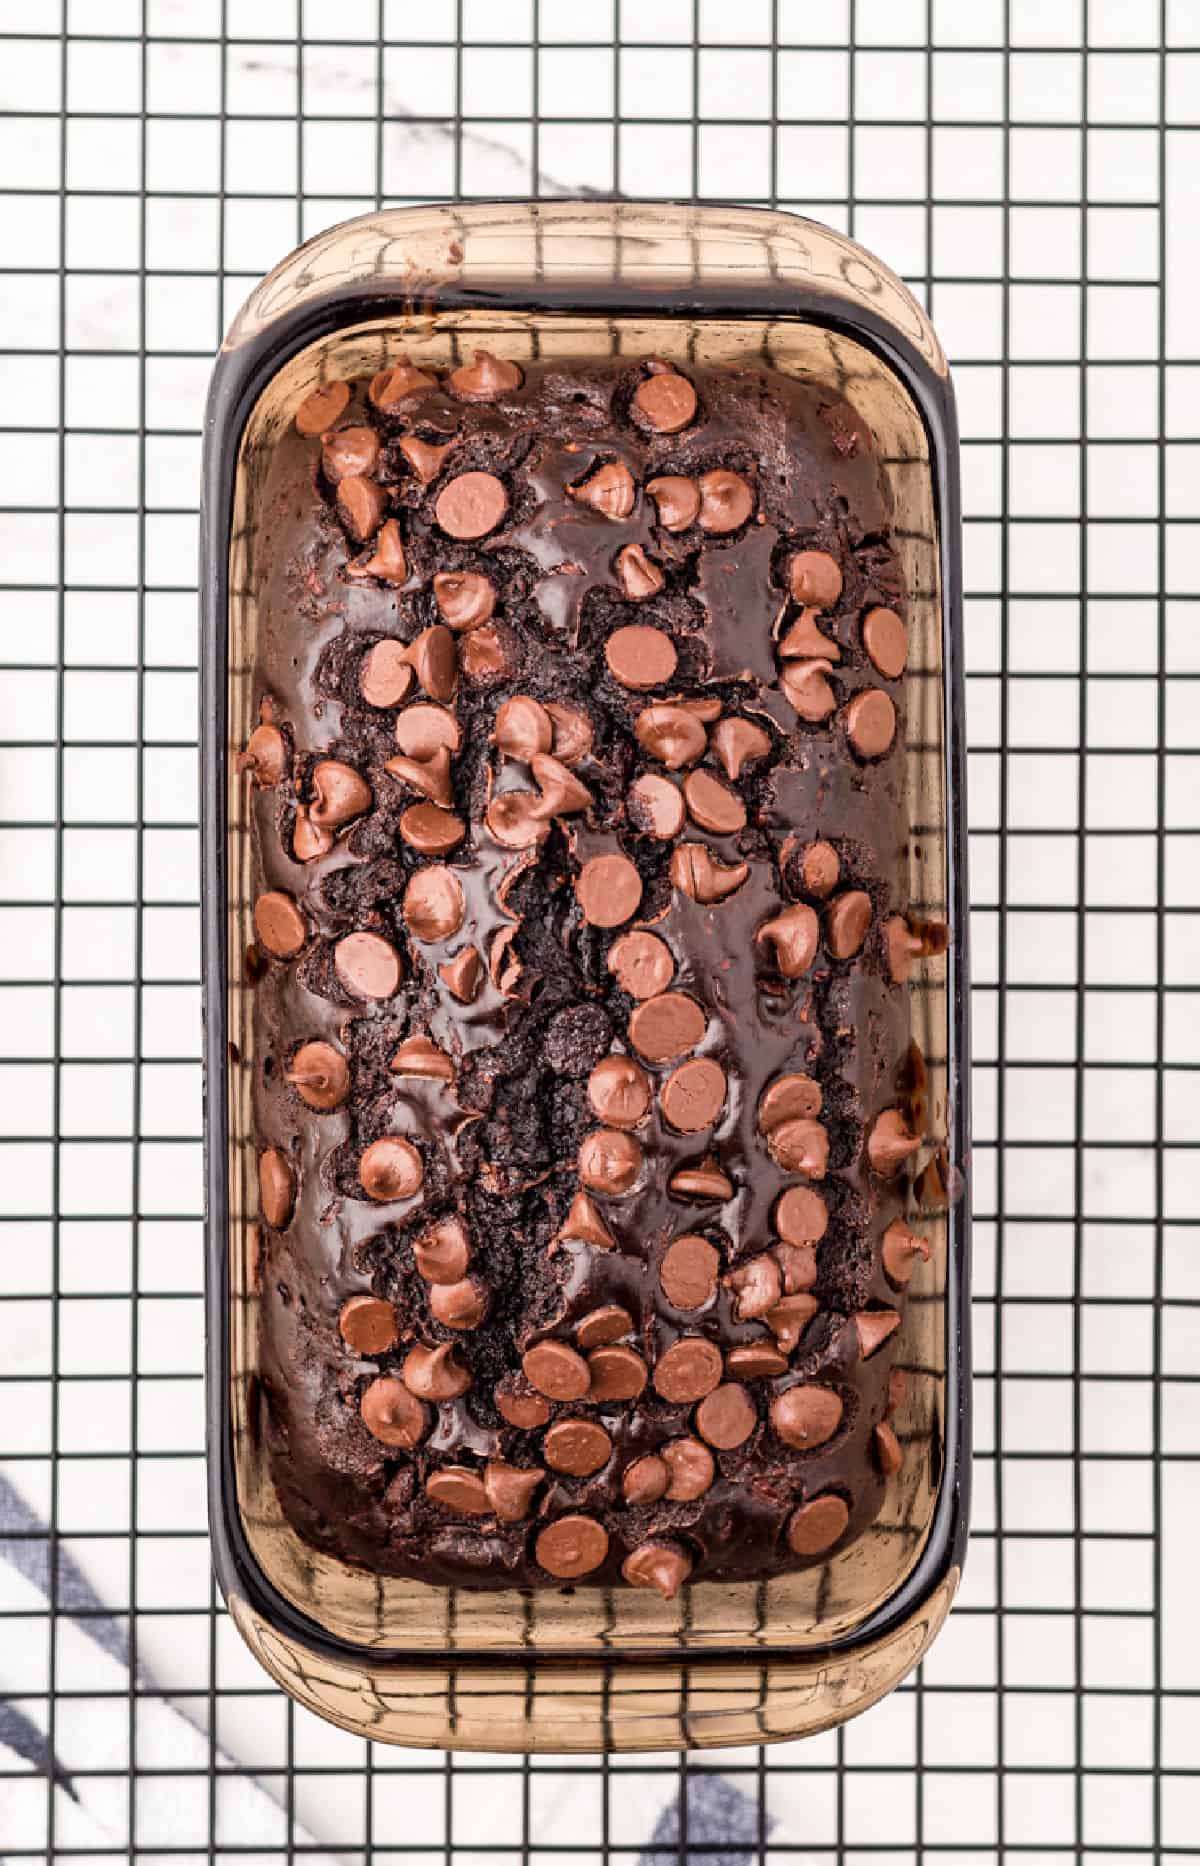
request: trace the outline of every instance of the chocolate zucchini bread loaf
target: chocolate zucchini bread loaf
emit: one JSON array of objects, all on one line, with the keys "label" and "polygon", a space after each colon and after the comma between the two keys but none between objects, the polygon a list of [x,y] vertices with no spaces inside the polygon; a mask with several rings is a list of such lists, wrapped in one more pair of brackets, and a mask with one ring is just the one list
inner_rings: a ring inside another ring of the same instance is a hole
[{"label": "chocolate zucchini bread loaf", "polygon": [[910,1044],[905,978],[938,932],[907,917],[902,681],[908,643],[886,483],[869,432],[849,404],[759,366],[676,370],[656,358],[518,365],[478,353],[447,375],[402,361],[368,382],[329,382],[304,401],[270,466],[259,538],[256,726],[244,750],[255,848],[255,1113],[261,1216],[264,1427],[285,1515],[311,1545],[378,1572],[478,1587],[628,1582],[672,1595],[686,1580],[760,1577],[821,1560],[872,1522],[903,1453],[889,1419],[901,1377],[891,1369],[903,1290],[925,1245],[902,1219],[922,1120],[921,1060]]}]

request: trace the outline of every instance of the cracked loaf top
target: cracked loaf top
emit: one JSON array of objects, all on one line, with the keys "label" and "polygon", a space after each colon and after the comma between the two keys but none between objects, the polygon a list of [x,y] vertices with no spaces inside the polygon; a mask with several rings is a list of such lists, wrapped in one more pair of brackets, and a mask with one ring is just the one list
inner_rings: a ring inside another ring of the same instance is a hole
[{"label": "cracked loaf top", "polygon": [[924,1244],[902,1220],[922,1103],[903,980],[939,932],[907,918],[902,681],[908,643],[886,483],[862,420],[828,391],[752,366],[675,369],[658,359],[512,363],[479,353],[445,377],[403,361],[368,382],[328,382],[305,400],[271,463],[258,533],[257,725],[245,749],[255,849],[255,1113],[262,1225],[263,1383],[272,1471],[287,1517],[311,1544],[374,1570],[463,1586],[630,1582],[671,1596],[687,1579],[759,1577],[820,1560],[872,1522],[904,1454],[891,1424],[900,1297]]}]

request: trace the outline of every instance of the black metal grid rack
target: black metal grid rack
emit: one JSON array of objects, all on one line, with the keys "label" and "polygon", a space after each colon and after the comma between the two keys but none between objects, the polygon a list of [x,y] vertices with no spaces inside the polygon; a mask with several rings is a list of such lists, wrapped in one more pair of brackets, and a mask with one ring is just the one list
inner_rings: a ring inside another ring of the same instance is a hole
[{"label": "black metal grid rack", "polygon": [[[223,1860],[629,1862],[638,1857],[914,1861],[1184,1857],[1200,1843],[1200,1650],[1184,1565],[1200,1528],[1200,1287],[1196,1075],[1200,1046],[1200,732],[1189,709],[1200,667],[1200,373],[1194,221],[1200,190],[1200,7],[1180,0],[592,0],[9,0],[0,6],[0,182],[8,225],[0,300],[0,773],[0,1220],[0,1857]],[[698,1756],[522,1761],[371,1750],[294,1710],[244,1656],[210,1586],[202,1506],[194,536],[200,403],[212,348],[254,278],[308,232],[383,201],[584,190],[780,203],[844,226],[886,257],[927,301],[954,361],[964,433],[976,1075],[977,1502],[963,1602],[919,1676],[857,1724],[805,1744]]]}]

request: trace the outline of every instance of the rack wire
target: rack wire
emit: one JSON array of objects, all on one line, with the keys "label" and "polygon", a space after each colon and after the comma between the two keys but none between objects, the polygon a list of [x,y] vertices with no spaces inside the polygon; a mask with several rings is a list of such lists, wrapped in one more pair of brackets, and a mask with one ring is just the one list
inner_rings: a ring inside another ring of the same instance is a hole
[{"label": "rack wire", "polygon": [[[1183,0],[638,0],[420,0],[9,0],[0,6],[0,179],[9,226],[0,303],[0,662],[0,1132],[1,1136],[0,1478],[8,1487],[0,1584],[0,1772],[3,1858],[474,1862],[857,1861],[1190,1857],[1200,1835],[1200,1655],[1186,1559],[1200,1529],[1200,1279],[1196,1072],[1200,1049],[1199,729],[1200,429],[1194,206],[1200,187],[1200,9]],[[699,1756],[525,1761],[375,1750],[314,1721],[271,1689],[240,1649],[208,1576],[202,1489],[194,530],[202,389],[221,330],[254,279],[295,242],[339,217],[394,200],[586,191],[791,205],[845,228],[887,257],[929,304],[954,361],[964,430],[976,1081],[977,1503],[962,1604],[917,1678],[857,1723],[804,1744]]]}]

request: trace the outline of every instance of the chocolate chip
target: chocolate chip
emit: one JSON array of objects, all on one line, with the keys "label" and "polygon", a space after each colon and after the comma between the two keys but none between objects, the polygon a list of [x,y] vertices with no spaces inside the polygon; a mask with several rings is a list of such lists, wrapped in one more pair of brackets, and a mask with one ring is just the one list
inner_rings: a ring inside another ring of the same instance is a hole
[{"label": "chocolate chip", "polygon": [[639,744],[646,753],[674,771],[698,762],[707,748],[707,735],[704,723],[685,707],[668,703],[660,703],[642,709],[635,722],[635,734]]},{"label": "chocolate chip", "polygon": [[533,1497],[546,1472],[539,1467],[525,1468],[514,1466],[498,1460],[489,1460],[485,1468],[483,1482],[489,1503],[501,1522],[511,1523],[522,1520],[529,1514]]},{"label": "chocolate chip", "polygon": [[695,1000],[681,993],[659,993],[642,1002],[634,1009],[629,1021],[629,1038],[637,1052],[648,1061],[659,1063],[672,1061],[694,1049],[702,1039],[707,1028],[707,1015]]},{"label": "chocolate chip", "polygon": [[325,432],[322,437],[322,470],[326,478],[334,484],[350,476],[368,477],[373,473],[378,462],[380,449],[379,437],[374,429],[368,426],[353,426]]},{"label": "chocolate chip", "polygon": [[428,1283],[448,1287],[455,1285],[463,1279],[471,1256],[470,1242],[465,1227],[458,1217],[448,1216],[439,1220],[414,1240],[414,1260],[419,1275]]},{"label": "chocolate chip", "polygon": [[318,828],[335,829],[371,808],[373,799],[369,786],[354,768],[339,760],[321,760],[313,767],[312,778],[314,800],[310,807],[310,818]]},{"label": "chocolate chip", "polygon": [[399,987],[402,973],[400,956],[394,947],[382,937],[369,931],[357,931],[343,937],[334,948],[334,966],[338,978],[346,990],[363,999],[384,1001],[394,996]]},{"label": "chocolate chip", "polygon": [[643,1391],[648,1379],[646,1363],[636,1351],[622,1343],[596,1349],[588,1357],[590,1380],[589,1398],[596,1403],[609,1403],[635,1398]]},{"label": "chocolate chip", "polygon": [[338,380],[324,384],[312,391],[300,404],[294,418],[297,431],[307,437],[318,435],[328,428],[339,418],[351,399],[351,388],[347,382]]},{"label": "chocolate chip", "polygon": [[452,1059],[426,1036],[415,1035],[404,1040],[392,1056],[388,1067],[393,1074],[434,1080],[453,1081],[456,1072]]},{"label": "chocolate chip", "polygon": [[398,748],[405,756],[422,761],[429,760],[441,748],[453,755],[460,749],[462,737],[460,725],[452,712],[442,706],[419,702],[406,708],[397,718],[395,728],[395,741]]},{"label": "chocolate chip", "polygon": [[671,1403],[689,1403],[705,1396],[720,1383],[722,1372],[722,1357],[720,1349],[711,1341],[699,1336],[684,1336],[673,1343],[658,1359],[653,1376],[655,1388],[662,1398]]},{"label": "chocolate chip", "polygon": [[840,874],[840,862],[836,850],[827,842],[819,840],[806,845],[800,857],[800,873],[805,890],[815,898],[826,899],[836,885]]},{"label": "chocolate chip", "polygon": [[705,1307],[713,1298],[720,1272],[720,1255],[708,1240],[693,1234],[683,1234],[672,1241],[663,1256],[659,1270],[660,1281],[665,1296],[673,1307],[687,1312]]},{"label": "chocolate chip", "polygon": [[465,917],[465,900],[461,884],[453,871],[441,864],[434,864],[416,871],[409,880],[403,896],[402,913],[408,931],[421,942],[431,943],[451,938],[459,929]]},{"label": "chocolate chip", "polygon": [[[625,596],[632,601],[646,600],[660,592],[665,584],[664,574],[658,565],[648,558],[640,545],[632,544],[625,547],[617,554],[616,565],[619,580]],[[629,682],[613,667],[614,675],[626,685],[653,685],[657,682]]]},{"label": "chocolate chip", "polygon": [[550,1399],[565,1401],[581,1399],[587,1393],[590,1383],[588,1364],[579,1353],[562,1341],[547,1340],[538,1343],[524,1353],[522,1363],[524,1374],[533,1387]]},{"label": "chocolate chip", "polygon": [[818,1302],[809,1292],[802,1292],[783,1297],[767,1313],[765,1320],[775,1336],[778,1347],[786,1354],[793,1352],[806,1328],[818,1309]]},{"label": "chocolate chip", "polygon": [[823,1097],[820,1085],[812,1077],[800,1072],[793,1072],[774,1078],[760,1097],[757,1113],[759,1130],[766,1135],[785,1121],[796,1118],[815,1117],[821,1110]]},{"label": "chocolate chip", "polygon": [[824,635],[817,626],[815,610],[805,609],[780,641],[778,647],[781,657],[787,659],[816,659],[833,663],[841,659],[841,651],[839,645]]},{"label": "chocolate chip", "polygon": [[438,609],[444,622],[453,630],[465,632],[481,626],[493,615],[497,593],[489,579],[482,574],[470,572],[438,572],[433,579],[433,590]]},{"label": "chocolate chip", "polygon": [[738,1267],[725,1278],[726,1285],[734,1292],[734,1314],[737,1321],[742,1323],[764,1316],[780,1298],[782,1281],[778,1264],[771,1255],[764,1253],[750,1259]]},{"label": "chocolate chip", "polygon": [[612,1442],[608,1434],[599,1424],[583,1419],[563,1419],[555,1423],[545,1434],[543,1446],[547,1464],[557,1471],[579,1477],[592,1475],[607,1463],[612,1451]]},{"label": "chocolate chip", "polygon": [[288,894],[278,891],[269,891],[259,896],[254,906],[254,921],[258,942],[266,951],[278,958],[293,958],[303,947],[307,934],[305,920],[294,899]]},{"label": "chocolate chip", "polygon": [[754,509],[754,492],[746,480],[736,473],[719,469],[703,474],[699,480],[699,522],[701,529],[713,534],[724,534],[734,531],[749,519]]},{"label": "chocolate chip", "polygon": [[698,1164],[680,1168],[669,1178],[668,1189],[673,1197],[681,1199],[694,1199],[707,1203],[725,1203],[733,1197],[733,1184],[711,1155]]},{"label": "chocolate chip", "polygon": [[501,522],[508,508],[508,496],[503,482],[494,475],[480,471],[472,471],[457,476],[444,486],[435,503],[435,516],[438,524],[449,536],[461,540],[473,540],[485,536]]},{"label": "chocolate chip", "polygon": [[406,356],[401,355],[396,364],[377,373],[371,380],[368,393],[373,404],[382,410],[390,409],[401,401],[438,387],[436,379],[409,362]]},{"label": "chocolate chip", "polygon": [[312,823],[310,810],[304,805],[297,809],[293,831],[293,858],[299,862],[308,862],[324,856],[332,849],[334,840],[333,833]]},{"label": "chocolate chip", "polygon": [[274,788],[282,781],[287,765],[287,748],[283,735],[275,725],[261,722],[251,733],[244,750],[237,756],[238,771],[249,770],[254,788]]},{"label": "chocolate chip", "polygon": [[902,1108],[894,1107],[883,1111],[876,1121],[869,1136],[867,1149],[869,1161],[873,1171],[885,1178],[893,1177],[909,1157],[919,1150],[921,1143],[920,1137],[912,1131]]},{"label": "chocolate chip", "polygon": [[375,644],[364,659],[359,676],[359,687],[363,698],[369,705],[379,708],[388,708],[398,705],[414,685],[415,678],[406,645],[393,639],[384,639]]},{"label": "chocolate chip", "polygon": [[632,514],[635,497],[635,484],[628,469],[622,462],[603,465],[583,483],[568,488],[570,495],[610,519],[623,520]]},{"label": "chocolate chip", "polygon": [[843,576],[836,559],[822,551],[808,550],[793,554],[788,565],[788,583],[793,598],[797,603],[827,611],[836,604],[843,588]]},{"label": "chocolate chip", "polygon": [[668,682],[675,673],[678,657],[672,638],[661,629],[649,625],[633,624],[614,629],[605,642],[605,658],[613,676],[623,687],[636,691],[646,690]]},{"label": "chocolate chip", "polygon": [[294,1176],[285,1155],[278,1148],[268,1147],[260,1154],[258,1164],[260,1209],[267,1224],[277,1231],[286,1228],[291,1216],[295,1194]]},{"label": "chocolate chip", "polygon": [[573,1580],[593,1571],[606,1560],[609,1543],[608,1533],[596,1519],[582,1515],[567,1515],[541,1529],[535,1541],[536,1560],[544,1570],[559,1579]]},{"label": "chocolate chip", "polygon": [[494,1395],[497,1409],[508,1424],[519,1430],[535,1430],[548,1422],[551,1415],[547,1401],[533,1389],[521,1374],[507,1374],[497,1386]]},{"label": "chocolate chip", "polygon": [[613,928],[624,923],[636,912],[642,897],[642,880],[634,864],[624,855],[608,854],[593,857],[585,862],[575,882],[575,891],[585,922],[601,928]]},{"label": "chocolate chip", "polygon": [[359,1179],[368,1197],[379,1202],[410,1199],[420,1191],[425,1175],[420,1154],[412,1144],[399,1136],[387,1135],[369,1144],[360,1157]]},{"label": "chocolate chip", "polygon": [[776,967],[785,978],[798,979],[808,970],[816,954],[819,937],[819,926],[815,912],[807,904],[797,903],[786,907],[760,927],[756,935],[756,943],[773,948]]},{"label": "chocolate chip", "polygon": [[474,1001],[482,984],[484,972],[483,960],[476,946],[471,944],[447,961],[439,963],[437,969],[440,977],[453,997],[460,1003],[470,1003]]},{"label": "chocolate chip", "polygon": [[672,1502],[687,1502],[696,1500],[711,1487],[715,1476],[715,1464],[709,1448],[696,1438],[685,1436],[670,1441],[661,1447],[659,1454],[668,1467],[669,1477],[666,1499]]},{"label": "chocolate chip", "polygon": [[339,1331],[347,1346],[360,1355],[378,1355],[395,1346],[398,1339],[397,1317],[392,1304],[379,1298],[363,1294],[352,1297],[342,1305],[338,1320]]},{"label": "chocolate chip", "polygon": [[749,874],[748,863],[724,864],[703,844],[685,843],[676,847],[672,854],[669,872],[673,885],[690,898],[702,904],[712,904],[724,899],[743,885]]},{"label": "chocolate chip", "polygon": [[549,713],[537,700],[527,695],[517,695],[503,701],[497,711],[491,740],[506,754],[528,764],[535,754],[549,752],[553,737],[553,726]]},{"label": "chocolate chip", "polygon": [[447,701],[453,696],[457,682],[457,649],[452,631],[439,622],[420,632],[409,648],[409,656],[420,685],[435,701]]},{"label": "chocolate chip", "polygon": [[598,1118],[611,1127],[634,1128],[645,1116],[649,1109],[651,1100],[651,1084],[645,1071],[629,1057],[614,1054],[605,1058],[596,1065],[590,1075],[587,1088],[588,1098]]},{"label": "chocolate chip", "polygon": [[774,1378],[788,1370],[788,1359],[771,1342],[757,1341],[730,1350],[726,1358],[726,1374],[732,1378],[740,1380],[750,1380],[758,1378]]},{"label": "chocolate chip", "polygon": [[798,1173],[809,1179],[823,1179],[828,1162],[829,1136],[819,1121],[803,1118],[791,1118],[774,1127],[768,1137],[768,1148],[773,1159],[784,1171]]},{"label": "chocolate chip", "polygon": [[836,696],[826,677],[832,670],[829,660],[820,659],[786,664],[779,681],[787,699],[799,716],[810,723],[820,723],[836,709]]},{"label": "chocolate chip", "polygon": [[544,842],[549,833],[549,823],[538,813],[539,793],[523,790],[512,790],[493,795],[485,810],[485,823],[492,837],[501,847],[513,850],[525,850]]},{"label": "chocolate chip", "polygon": [[750,1438],[758,1423],[757,1411],[744,1386],[732,1381],[719,1386],[701,1401],[696,1414],[696,1428],[705,1441],[719,1450],[734,1450]]},{"label": "chocolate chip", "polygon": [[628,1133],[605,1128],[596,1130],[586,1136],[580,1145],[578,1157],[578,1170],[581,1183],[592,1190],[610,1196],[621,1196],[632,1188],[641,1173],[643,1161],[642,1149],[636,1139]]},{"label": "chocolate chip", "polygon": [[864,689],[856,694],[846,707],[844,716],[847,734],[854,749],[866,761],[882,757],[889,749],[895,736],[896,716],[892,700],[880,689]]},{"label": "chocolate chip", "polygon": [[724,1070],[710,1058],[692,1058],[679,1065],[662,1086],[659,1097],[661,1111],[669,1126],[679,1133],[694,1134],[710,1128],[717,1120],[724,1106],[727,1086]]},{"label": "chocolate chip", "polygon": [[668,947],[655,935],[642,931],[635,931],[623,935],[615,941],[608,955],[607,968],[616,978],[621,988],[635,999],[645,1000],[662,994],[674,975],[674,960]]},{"label": "chocolate chip", "polygon": [[373,1437],[389,1446],[409,1450],[416,1447],[429,1429],[429,1417],[426,1407],[401,1380],[389,1375],[382,1375],[373,1380],[363,1394],[360,1404],[361,1420]]},{"label": "chocolate chip", "polygon": [[434,1503],[455,1514],[476,1515],[490,1513],[492,1506],[483,1482],[477,1473],[467,1467],[459,1466],[446,1466],[430,1474],[425,1485],[425,1495]]},{"label": "chocolate chip", "polygon": [[553,736],[551,748],[552,754],[568,765],[577,762],[590,753],[593,741],[593,731],[589,719],[579,709],[554,702],[546,702],[546,710],[552,720]]},{"label": "chocolate chip", "polygon": [[424,442],[412,436],[404,436],[398,441],[399,450],[423,486],[430,484],[441,470],[444,459],[458,443],[453,440],[443,445],[436,445]]},{"label": "chocolate chip", "polygon": [[670,1477],[669,1467],[663,1459],[652,1453],[636,1459],[624,1472],[622,1478],[622,1491],[625,1502],[634,1507],[658,1502],[665,1494]]},{"label": "chocolate chip", "polygon": [[845,1532],[850,1517],[845,1501],[833,1494],[825,1494],[812,1499],[793,1512],[789,1519],[786,1532],[788,1544],[793,1553],[803,1557],[821,1554],[832,1548]]},{"label": "chocolate chip", "polygon": [[839,1395],[827,1387],[798,1383],[773,1399],[770,1410],[773,1427],[780,1438],[794,1449],[808,1450],[825,1443],[837,1429],[843,1415],[843,1404]]},{"label": "chocolate chip", "polygon": [[305,1043],[296,1051],[285,1077],[307,1105],[320,1112],[329,1112],[340,1106],[348,1096],[350,1083],[348,1062],[345,1057],[329,1043],[318,1040]]},{"label": "chocolate chip", "polygon": [[466,833],[465,825],[457,815],[430,802],[411,806],[402,813],[399,824],[402,839],[420,854],[444,854],[456,847],[464,840]]},{"label": "chocolate chip", "polygon": [[480,686],[491,686],[508,677],[516,667],[519,657],[515,639],[509,630],[490,623],[464,634],[459,654],[460,670],[464,677]]},{"label": "chocolate chip", "polygon": [[366,542],[378,529],[386,509],[386,495],[376,481],[357,475],[351,475],[339,481],[336,496],[338,515],[342,523],[353,539],[361,543]]},{"label": "chocolate chip", "polygon": [[898,1311],[887,1309],[859,1311],[852,1319],[859,1345],[860,1359],[865,1360],[873,1356],[899,1327],[900,1317]]},{"label": "chocolate chip", "polygon": [[816,1281],[817,1271],[815,1250],[811,1244],[793,1244],[781,1241],[772,1246],[772,1254],[780,1269],[784,1294],[800,1293],[809,1290]]},{"label": "chocolate chip", "polygon": [[594,800],[591,791],[570,770],[566,764],[547,753],[536,752],[530,761],[533,775],[540,788],[541,796],[536,808],[536,814],[542,820],[579,813],[590,808]]},{"label": "chocolate chip", "polygon": [[499,930],[493,934],[489,945],[488,971],[493,984],[506,996],[520,996],[517,988],[524,969],[521,959],[514,949],[519,927],[513,925]]},{"label": "chocolate chip", "polygon": [[876,1463],[884,1477],[891,1477],[901,1468],[903,1461],[903,1452],[897,1436],[891,1425],[881,1421],[873,1428],[871,1449]]},{"label": "chocolate chip", "polygon": [[884,1231],[881,1248],[882,1265],[888,1280],[897,1288],[906,1287],[911,1279],[918,1257],[927,1262],[930,1257],[930,1247],[928,1241],[912,1231],[900,1220],[895,1220]]},{"label": "chocolate chip", "polygon": [[691,382],[685,377],[671,370],[648,376],[635,391],[632,402],[633,413],[647,426],[660,434],[676,434],[689,425],[695,417],[697,402],[696,392]]},{"label": "chocolate chip", "polygon": [[622,1566],[622,1577],[630,1586],[653,1589],[666,1601],[674,1599],[680,1588],[689,1578],[693,1567],[692,1557],[677,1543],[651,1539],[638,1545],[626,1558]]},{"label": "chocolate chip", "polygon": [[859,951],[871,923],[872,911],[870,896],[864,890],[848,890],[837,896],[830,904],[826,912],[826,944],[834,957],[840,959],[850,958]]},{"label": "chocolate chip", "polygon": [[422,1344],[412,1348],[404,1361],[402,1372],[403,1384],[413,1393],[424,1399],[442,1401],[459,1397],[469,1389],[472,1383],[472,1374],[457,1361],[457,1349],[455,1343],[443,1343],[433,1347]]},{"label": "chocolate chip", "polygon": [[575,1329],[576,1340],[580,1348],[584,1350],[610,1345],[632,1331],[633,1319],[627,1310],[616,1304],[606,1304],[591,1311],[577,1322]]},{"label": "chocolate chip", "polygon": [[887,607],[877,607],[870,610],[863,619],[863,645],[870,659],[880,673],[890,679],[898,679],[904,671],[907,658],[907,637],[904,623],[896,612]]},{"label": "chocolate chip", "polygon": [[685,812],[684,800],[679,790],[668,778],[656,773],[646,773],[637,779],[631,787],[626,798],[626,811],[630,823],[638,831],[660,841],[671,841],[683,827]]},{"label": "chocolate chip", "polygon": [[712,749],[725,774],[733,781],[737,780],[746,764],[756,762],[767,756],[771,748],[770,738],[763,729],[739,716],[721,718],[714,727],[711,736]]},{"label": "chocolate chip", "polygon": [[452,372],[448,379],[448,390],[460,400],[476,403],[493,401],[520,388],[523,379],[521,369],[511,361],[499,359],[482,349],[475,349],[473,363],[461,365]]},{"label": "chocolate chip", "polygon": [[775,1209],[775,1226],[785,1243],[796,1245],[818,1242],[825,1234],[828,1223],[828,1211],[823,1199],[809,1187],[790,1187],[782,1195]]},{"label": "chocolate chip", "polygon": [[574,1195],[566,1220],[555,1235],[557,1240],[570,1240],[582,1242],[599,1249],[612,1249],[615,1243],[613,1235],[603,1220],[593,1200],[581,1191]]},{"label": "chocolate chip", "polygon": [[429,801],[445,808],[453,803],[450,756],[444,747],[439,747],[426,761],[399,756],[386,761],[384,768],[388,774]]},{"label": "chocolate chip", "polygon": [[717,834],[731,834],[745,827],[747,819],[746,809],[741,797],[731,791],[710,773],[702,769],[690,772],[684,782],[684,794],[690,815],[699,826]]},{"label": "chocolate chip", "polygon": [[479,1279],[468,1276],[455,1283],[447,1284],[439,1282],[432,1285],[429,1294],[430,1311],[436,1320],[446,1327],[466,1331],[473,1330],[481,1324],[487,1312],[489,1304],[489,1290]]},{"label": "chocolate chip", "polygon": [[658,521],[667,532],[676,533],[686,530],[695,522],[700,509],[701,495],[695,480],[681,476],[665,475],[647,482],[646,491],[656,503]]}]

